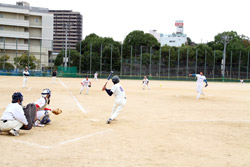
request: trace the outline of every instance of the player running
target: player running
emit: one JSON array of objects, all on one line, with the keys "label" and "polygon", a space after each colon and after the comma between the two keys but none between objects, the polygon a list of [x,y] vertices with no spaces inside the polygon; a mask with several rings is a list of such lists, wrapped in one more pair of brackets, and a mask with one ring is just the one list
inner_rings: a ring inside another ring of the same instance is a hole
[{"label": "player running", "polygon": [[147,77],[145,75],[144,78],[142,82],[143,86],[143,90],[145,90],[145,86],[147,86],[148,90],[150,90],[149,83],[149,81]]},{"label": "player running", "polygon": [[107,121],[106,123],[109,124],[117,117],[119,113],[123,108],[126,103],[126,99],[125,92],[120,83],[119,84],[120,80],[118,76],[113,76],[112,79],[113,84],[115,84],[110,88],[112,89],[107,89],[105,84],[104,88],[103,86],[103,90],[105,90],[109,96],[112,96],[113,93],[115,97],[115,102],[112,111],[111,116]]},{"label": "player running", "polygon": [[28,122],[24,114],[24,112],[22,107],[23,95],[19,92],[17,92],[12,95],[12,103],[7,106],[1,118],[0,127],[0,134],[3,132],[8,132],[8,133],[13,135],[14,136],[19,136],[19,132],[21,127],[24,126],[24,128],[26,128],[28,124]]},{"label": "player running", "polygon": [[203,72],[200,72],[200,74],[189,74],[190,77],[193,76],[197,77],[197,89],[196,89],[198,94],[196,98],[198,100],[199,99],[201,94],[203,94],[204,96],[203,90],[202,92],[203,86],[203,80],[206,84],[205,87],[209,86],[208,85],[206,78],[203,74]]},{"label": "player running", "polygon": [[84,78],[81,83],[82,87],[80,91],[80,95],[84,89],[85,86],[86,88],[86,96],[88,94],[89,88],[90,86],[91,88],[91,81],[90,78],[89,80],[87,76],[85,80]]},{"label": "player running", "polygon": [[28,69],[26,66],[25,69],[23,72],[23,88],[27,87],[26,86],[29,74]]}]

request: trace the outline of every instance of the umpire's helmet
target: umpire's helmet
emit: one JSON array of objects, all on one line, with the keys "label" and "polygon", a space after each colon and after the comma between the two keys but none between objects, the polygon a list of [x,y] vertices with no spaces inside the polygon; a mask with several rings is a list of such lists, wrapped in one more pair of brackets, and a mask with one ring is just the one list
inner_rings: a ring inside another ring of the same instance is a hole
[{"label": "umpire's helmet", "polygon": [[19,92],[15,92],[12,96],[12,103],[17,103],[18,101],[19,99],[20,101],[20,103],[19,103],[21,106],[23,99],[23,95]]},{"label": "umpire's helmet", "polygon": [[112,79],[112,81],[114,84],[119,83],[120,80],[118,76],[113,76]]}]

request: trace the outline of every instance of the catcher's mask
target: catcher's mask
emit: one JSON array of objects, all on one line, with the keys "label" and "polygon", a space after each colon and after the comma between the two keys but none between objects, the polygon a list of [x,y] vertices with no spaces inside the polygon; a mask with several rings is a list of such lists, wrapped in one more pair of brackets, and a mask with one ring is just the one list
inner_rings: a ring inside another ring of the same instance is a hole
[{"label": "catcher's mask", "polygon": [[23,97],[23,95],[19,92],[15,92],[12,96],[12,103],[17,103],[18,101],[19,100],[20,100],[19,104],[22,105]]},{"label": "catcher's mask", "polygon": [[119,83],[120,80],[118,76],[113,76],[112,78],[112,82],[115,84]]},{"label": "catcher's mask", "polygon": [[[50,102],[51,93],[50,89],[43,89],[42,94],[41,92],[42,96],[43,97],[48,99],[48,105]],[[47,95],[48,95],[48,96],[47,97]]]}]

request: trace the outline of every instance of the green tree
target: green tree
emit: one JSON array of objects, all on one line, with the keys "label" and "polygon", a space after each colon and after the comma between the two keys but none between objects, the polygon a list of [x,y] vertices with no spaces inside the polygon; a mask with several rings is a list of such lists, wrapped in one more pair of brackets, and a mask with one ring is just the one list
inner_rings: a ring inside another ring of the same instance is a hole
[{"label": "green tree", "polygon": [[[78,51],[74,50],[70,50],[70,52],[68,49],[67,53],[68,59],[70,62],[67,63],[67,66],[76,66],[78,70],[79,70],[79,69],[80,53]],[[57,56],[54,63],[56,67],[57,66],[63,66],[65,53],[63,49]],[[82,57],[82,63],[83,61],[83,55]],[[70,54],[70,59],[69,57]]]},{"label": "green tree", "polygon": [[23,54],[19,57],[15,57],[14,60],[16,67],[21,69],[22,68],[28,67],[28,65],[30,69],[34,69],[36,68],[37,60],[34,55],[30,55],[29,58],[26,54]]},{"label": "green tree", "polygon": [[1,57],[0,58],[0,67],[2,67],[4,69],[9,70],[13,70],[14,68],[14,66],[10,63],[6,61],[8,61],[10,57],[6,55]]}]

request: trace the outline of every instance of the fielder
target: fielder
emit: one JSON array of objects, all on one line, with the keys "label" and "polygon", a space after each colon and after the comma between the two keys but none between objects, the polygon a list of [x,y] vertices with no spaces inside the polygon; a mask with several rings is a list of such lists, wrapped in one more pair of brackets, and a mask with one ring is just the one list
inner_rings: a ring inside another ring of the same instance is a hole
[{"label": "fielder", "polygon": [[112,79],[112,81],[114,85],[109,89],[106,88],[106,84],[104,85],[103,90],[105,90],[109,96],[112,96],[113,93],[115,97],[115,102],[113,106],[112,112],[110,117],[107,121],[106,123],[109,124],[117,117],[119,113],[123,108],[126,103],[127,100],[126,99],[125,92],[120,83],[119,84],[120,80],[118,76],[113,76]]},{"label": "fielder", "polygon": [[89,80],[87,76],[85,80],[84,78],[81,83],[82,87],[80,91],[80,95],[84,89],[85,86],[86,88],[86,96],[88,94],[89,88],[90,86],[91,88],[91,81],[90,78]]},{"label": "fielder", "polygon": [[94,81],[97,81],[98,79],[98,75],[97,71],[94,75]]},{"label": "fielder", "polygon": [[27,83],[28,78],[29,74],[27,66],[23,72],[23,88],[25,88]]},{"label": "fielder", "polygon": [[56,81],[57,71],[55,69],[52,73],[52,84],[56,83]]},{"label": "fielder", "polygon": [[202,92],[203,86],[203,81],[206,83],[205,87],[209,86],[208,85],[206,78],[203,74],[203,72],[200,72],[200,74],[189,74],[189,76],[193,76],[197,77],[197,89],[196,89],[198,94],[196,98],[198,100],[199,99],[201,94],[203,94],[204,96],[203,90]]},{"label": "fielder", "polygon": [[145,86],[147,86],[148,90],[150,90],[149,83],[149,81],[147,77],[145,75],[144,78],[142,82],[143,86],[143,90],[145,90]]},{"label": "fielder", "polygon": [[20,128],[24,126],[24,128],[27,127],[28,123],[28,122],[24,114],[24,111],[22,107],[23,95],[19,92],[17,92],[12,95],[12,103],[7,106],[1,118],[0,127],[0,134],[3,132],[8,132],[8,133],[13,135],[14,136],[19,136],[19,134]]},{"label": "fielder", "polygon": [[42,93],[40,94],[42,95],[35,103],[37,110],[37,119],[34,125],[35,126],[42,127],[46,125],[44,124],[49,124],[51,122],[50,118],[50,114],[51,112],[55,114],[56,115],[60,114],[63,111],[56,111],[60,109],[52,110],[46,107],[50,102],[51,93],[50,89],[43,89]]}]

